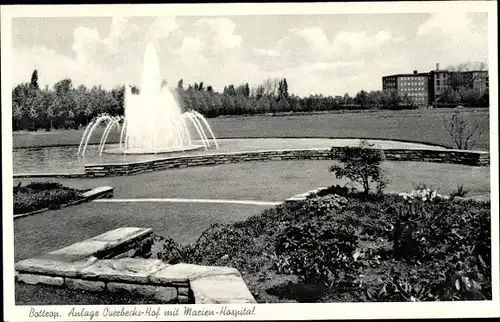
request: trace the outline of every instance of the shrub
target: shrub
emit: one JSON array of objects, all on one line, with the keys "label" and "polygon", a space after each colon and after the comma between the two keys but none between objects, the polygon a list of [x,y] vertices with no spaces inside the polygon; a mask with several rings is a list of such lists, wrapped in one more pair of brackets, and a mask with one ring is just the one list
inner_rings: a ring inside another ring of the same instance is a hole
[{"label": "shrub", "polygon": [[381,191],[385,186],[387,181],[382,175],[380,165],[383,158],[382,150],[373,149],[373,144],[369,144],[368,142],[363,140],[359,147],[354,147],[332,148],[332,153],[335,153],[334,149],[339,149],[338,154],[338,158],[342,165],[335,165],[330,167],[330,172],[334,172],[338,179],[347,178],[352,181],[362,185],[364,193],[367,194],[370,192],[370,185],[375,182],[378,186],[377,190]]},{"label": "shrub", "polygon": [[246,228],[238,228],[232,225],[213,224],[206,230],[202,234],[195,242],[184,247],[183,252],[186,262],[204,265],[227,266],[231,266],[239,269],[241,273],[249,272],[257,272],[261,267],[261,258],[265,245],[257,245],[251,233]]},{"label": "shrub", "polygon": [[450,194],[450,198],[461,197],[465,197],[468,193],[469,191],[464,189],[463,183],[462,185],[458,185],[456,190],[451,193]]},{"label": "shrub", "polygon": [[[440,264],[439,271],[445,278],[440,282],[434,282],[432,293],[442,300],[465,299],[477,299],[491,296],[491,261],[490,210],[483,203],[472,201],[457,202],[440,198],[435,192],[427,189],[408,194],[402,194],[400,201],[399,210],[393,218],[394,228],[394,253],[396,257],[401,257],[414,262],[419,265],[436,262]],[[423,272],[419,274],[424,276]]]},{"label": "shrub", "polygon": [[336,195],[346,197],[349,193],[350,191],[348,187],[344,186],[337,185],[333,185],[323,190],[320,190],[316,195],[316,197],[321,197],[329,195]]},{"label": "shrub", "polygon": [[281,273],[290,273],[295,274],[305,281],[313,284],[323,283],[331,287],[336,284],[349,278],[349,274],[354,265],[353,255],[357,245],[357,239],[354,229],[350,227],[341,226],[333,222],[325,222],[317,220],[313,220],[288,226],[277,238],[275,248],[277,260],[276,269]]},{"label": "shrub", "polygon": [[327,195],[329,196],[311,199],[307,199],[302,205],[301,210],[304,214],[312,214],[315,216],[322,216],[336,210],[341,210],[347,203],[347,198],[336,195]]},{"label": "shrub", "polygon": [[484,134],[485,130],[480,123],[473,123],[470,119],[463,116],[460,111],[456,111],[450,119],[446,118],[444,120],[444,124],[445,128],[448,132],[454,141],[457,149],[465,150],[472,149],[476,144],[476,143],[481,137]]},{"label": "shrub", "polygon": [[80,192],[69,189],[60,189],[56,190],[43,190],[32,192],[17,193],[14,197],[14,214],[24,213],[46,208],[56,208],[61,205],[79,198],[81,196]]},{"label": "shrub", "polygon": [[55,182],[31,182],[31,183],[23,187],[26,189],[35,191],[48,190],[63,189],[67,189],[62,184]]},{"label": "shrub", "polygon": [[168,237],[167,238],[157,235],[146,242],[142,244],[136,252],[133,257],[147,258],[152,259],[159,259],[169,264],[174,264],[186,261],[182,245],[175,242],[172,238]]}]

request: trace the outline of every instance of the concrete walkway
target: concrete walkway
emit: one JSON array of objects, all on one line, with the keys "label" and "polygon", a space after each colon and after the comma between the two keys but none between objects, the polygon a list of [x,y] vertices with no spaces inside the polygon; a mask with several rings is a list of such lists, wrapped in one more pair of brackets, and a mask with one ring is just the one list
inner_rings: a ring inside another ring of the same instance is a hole
[{"label": "concrete walkway", "polygon": [[236,204],[251,205],[270,206],[274,206],[278,205],[282,203],[282,201],[267,201],[245,200],[238,200],[216,199],[192,199],[170,198],[133,198],[127,199],[119,198],[117,199],[101,199],[95,200],[92,202],[103,203],[137,203],[144,202],[167,203],[203,203],[226,204]]}]

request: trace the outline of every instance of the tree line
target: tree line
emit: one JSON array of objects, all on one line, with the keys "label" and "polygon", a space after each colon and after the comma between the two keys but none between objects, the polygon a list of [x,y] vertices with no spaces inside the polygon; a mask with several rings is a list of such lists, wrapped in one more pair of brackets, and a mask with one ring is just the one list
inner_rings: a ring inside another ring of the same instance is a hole
[{"label": "tree line", "polygon": [[[185,110],[193,109],[208,117],[214,117],[222,115],[251,115],[271,113],[327,111],[332,110],[377,109],[389,109],[418,108],[408,96],[400,96],[395,92],[373,91],[369,92],[362,90],[353,97],[346,94],[342,96],[334,96],[312,95],[305,97],[300,97],[289,93],[287,79],[267,79],[260,86],[250,87],[248,83],[237,85],[232,84],[225,86],[222,92],[214,91],[213,87],[202,82],[185,85],[182,79],[178,81],[174,94]],[[14,130],[60,129],[79,128],[87,125],[92,119],[101,114],[106,113],[112,115],[124,115],[124,85],[107,91],[98,85],[88,89],[84,84],[74,88],[71,79],[64,79],[54,84],[53,88],[46,87],[41,89],[38,83],[38,73],[36,69],[32,75],[30,82],[23,83],[16,86],[12,92],[13,113],[12,118]],[[141,90],[136,86],[132,86],[132,93],[138,94]]]}]

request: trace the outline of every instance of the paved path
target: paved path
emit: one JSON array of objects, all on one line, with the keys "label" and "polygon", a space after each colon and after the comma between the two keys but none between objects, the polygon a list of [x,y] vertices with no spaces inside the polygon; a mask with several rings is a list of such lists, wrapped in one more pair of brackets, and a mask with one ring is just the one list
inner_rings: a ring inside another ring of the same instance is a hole
[{"label": "paved path", "polygon": [[271,206],[275,206],[280,204],[283,202],[269,201],[243,200],[236,200],[214,199],[192,199],[170,198],[145,198],[139,199],[135,198],[125,199],[99,199],[92,201],[99,203],[137,203],[144,202],[167,203],[204,203],[227,204],[235,204],[254,205]]}]

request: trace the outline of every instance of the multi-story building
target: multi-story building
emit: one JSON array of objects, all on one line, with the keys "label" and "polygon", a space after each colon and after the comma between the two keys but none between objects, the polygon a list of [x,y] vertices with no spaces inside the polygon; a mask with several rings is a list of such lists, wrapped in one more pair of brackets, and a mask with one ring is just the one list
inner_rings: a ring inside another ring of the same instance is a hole
[{"label": "multi-story building", "polygon": [[386,76],[382,77],[382,86],[384,91],[395,91],[401,96],[408,95],[417,106],[436,106],[441,96],[450,88],[457,90],[464,87],[474,89],[483,93],[489,90],[489,82],[488,71],[457,71],[439,70],[439,64],[436,64],[436,69],[428,73],[419,73],[415,70],[413,74],[399,74]]},{"label": "multi-story building", "polygon": [[395,91],[401,96],[407,95],[416,105],[421,106],[427,106],[429,99],[428,95],[429,79],[429,73],[418,73],[418,71],[414,71],[413,74],[401,74],[386,76],[382,78],[383,88],[384,91]]}]

